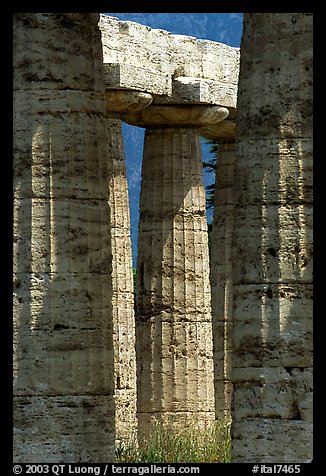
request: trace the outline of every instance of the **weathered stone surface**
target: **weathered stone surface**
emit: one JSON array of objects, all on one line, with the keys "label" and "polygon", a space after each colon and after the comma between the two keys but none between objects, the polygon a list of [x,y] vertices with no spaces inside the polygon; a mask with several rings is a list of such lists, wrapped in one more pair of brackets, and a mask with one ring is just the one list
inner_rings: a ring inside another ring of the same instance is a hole
[{"label": "weathered stone surface", "polygon": [[[232,357],[232,336],[233,280],[232,246],[233,232],[233,184],[235,153],[235,141],[228,143],[219,142],[216,176],[215,194],[214,199],[215,203],[214,207],[213,226],[211,237],[211,274],[212,308],[214,362],[215,404],[216,416],[221,418],[230,416],[232,387],[231,379]],[[215,130],[218,131],[218,125]]]},{"label": "weathered stone surface", "polygon": [[114,410],[112,406],[112,395],[101,396],[97,395],[87,396],[51,396],[28,395],[14,397],[13,403],[14,417],[14,442],[17,455],[14,459],[15,462],[30,463],[44,462],[57,464],[71,462],[88,463],[112,461],[112,449],[114,445],[114,436],[112,429]]},{"label": "weathered stone surface", "polygon": [[103,68],[104,66],[105,83],[106,89],[114,89],[118,88],[130,90],[136,90],[153,94],[170,95],[172,94],[172,77],[167,73],[161,72],[156,70],[130,64],[108,63],[104,63]]},{"label": "weathered stone surface", "polygon": [[235,121],[236,113],[236,109],[232,107],[228,107],[229,113],[226,119],[220,122],[216,123],[212,123],[207,125],[199,130],[199,134],[203,137],[208,139],[212,139],[216,141],[221,141],[221,143],[230,143],[234,142],[236,134],[236,119]]},{"label": "weathered stone surface", "polygon": [[125,165],[123,140],[121,128],[121,121],[107,118],[108,134],[108,177],[110,226],[109,237],[112,256],[111,298],[113,330],[115,407],[116,442],[129,442],[135,440],[137,423],[136,418],[136,363],[135,330],[132,258],[130,232],[130,220],[128,194],[128,188]]},{"label": "weathered stone surface", "polygon": [[[238,368],[233,371],[232,376],[234,392],[234,414],[237,420],[256,417],[269,418],[278,418],[299,421],[305,421],[312,422],[312,399],[313,381],[312,368],[280,367],[275,368],[251,367],[245,368]],[[245,407],[240,403],[247,402]]]},{"label": "weathered stone surface", "polygon": [[237,225],[234,230],[234,270],[236,276],[235,284],[275,283],[312,283],[312,276],[313,238],[312,234],[313,214],[312,204],[303,203],[299,205],[286,204],[281,206],[272,202],[250,206],[250,215],[247,207],[237,207]]},{"label": "weathered stone surface", "polygon": [[[138,355],[138,422],[143,435],[156,423],[204,427],[214,420],[213,358],[212,334],[214,338],[216,416],[228,415],[233,384],[233,462],[302,463],[312,459],[312,145],[311,141],[312,97],[311,13],[246,14],[242,48],[239,100],[237,105],[239,49],[101,16],[104,68],[103,72],[97,13],[16,13],[14,17],[14,362],[14,458],[18,462],[110,461],[113,457],[116,426],[117,440],[132,440],[135,430],[135,326],[133,318],[132,276],[128,204],[119,117],[132,124],[147,128],[144,154],[138,273],[137,349]],[[194,133],[221,141],[212,247],[213,329],[211,320],[206,223],[198,140]],[[233,148],[236,106],[238,110],[235,174]],[[108,116],[104,117],[104,79]]]},{"label": "weathered stone surface", "polygon": [[267,284],[237,285],[233,284],[234,309],[233,313],[234,327],[233,347],[234,351],[233,356],[235,368],[245,366],[278,366],[308,367],[312,366],[312,322],[311,318],[312,306],[312,285],[302,284]]},{"label": "weathered stone surface", "polygon": [[234,230],[232,255],[233,275],[233,368],[232,373],[233,391],[232,414],[233,421],[232,462],[298,463],[312,461],[312,222],[312,69],[312,15],[303,13],[245,14],[242,43],[237,116],[237,156],[234,175]]},{"label": "weathered stone surface", "polygon": [[[103,139],[99,129],[104,126],[103,120],[97,116],[103,108],[103,94],[91,95],[92,108],[88,111],[77,112],[77,99],[81,100],[80,94],[74,94],[72,98],[73,106],[70,111],[69,104],[71,95],[68,90],[65,105],[59,113],[51,103],[51,95],[47,92],[47,101],[51,106],[48,112],[37,106],[39,96],[35,91],[36,99],[32,100],[33,93],[24,91],[15,91],[14,109],[15,113],[14,146],[15,159],[14,192],[14,197],[57,199],[94,199],[105,200],[107,196],[107,170],[106,161],[101,159],[102,152],[90,155],[88,142],[79,139],[80,135],[91,137],[92,146],[101,148],[100,144]],[[87,104],[89,99],[89,93],[85,92]]]},{"label": "weathered stone surface", "polygon": [[[312,203],[313,197],[313,145],[310,138],[298,138],[280,139],[274,138],[242,139],[237,148],[239,177],[236,190],[238,204],[244,206],[273,202],[277,205],[287,204],[297,205],[302,203]],[[263,153],[258,157],[256,153],[258,147]]]},{"label": "weathered stone surface", "polygon": [[237,457],[233,456],[234,462],[243,463],[285,463],[289,464],[294,463],[307,463],[311,462],[313,457],[312,438],[312,433],[313,427],[312,423],[304,421],[288,420],[256,417],[233,421],[231,428],[231,437],[233,442],[233,446],[237,451]]},{"label": "weathered stone surface", "polygon": [[107,131],[104,115],[104,88],[101,46],[97,14],[73,13],[16,13],[14,17],[14,194],[14,401],[14,462],[88,462],[113,460],[114,450],[113,355],[110,284],[109,216],[107,176]]},{"label": "weathered stone surface", "polygon": [[209,279],[209,264],[207,226],[205,215],[205,198],[202,180],[202,169],[199,140],[190,128],[147,128],[145,138],[140,208],[139,249],[137,268],[137,300],[136,333],[138,392],[138,418],[140,434],[149,432],[148,422],[160,421],[168,423],[171,419],[177,425],[189,424],[192,418],[194,423],[201,419],[214,421],[213,359]]},{"label": "weathered stone surface", "polygon": [[148,106],[152,102],[153,98],[151,94],[146,93],[134,90],[114,89],[107,89],[105,92],[106,108],[108,112],[114,112],[122,114],[127,114],[128,112],[132,112],[140,110]]},{"label": "weathered stone surface", "polygon": [[18,220],[14,224],[14,262],[15,270],[20,273],[32,272],[37,273],[53,272],[68,273],[93,273],[100,274],[109,272],[110,255],[108,234],[103,222],[108,211],[107,202],[103,200],[91,199],[68,199],[37,198],[33,199],[27,198],[18,199],[14,199],[14,213]]},{"label": "weathered stone surface", "polygon": [[[82,91],[94,91],[101,92],[103,88],[103,73],[101,57],[101,48],[98,25],[99,15],[94,13],[37,13],[16,13],[13,26],[14,32],[13,45],[15,53],[14,58],[14,89],[23,90],[37,90],[37,95],[43,90],[64,91],[64,95],[70,90],[76,91],[78,95]],[[95,43],[98,47],[97,54],[93,52]],[[89,61],[95,54],[98,61]],[[53,104],[54,93],[48,101]],[[37,104],[39,100],[36,96],[33,102]],[[84,108],[81,103],[79,111]]]},{"label": "weathered stone surface", "polygon": [[122,119],[132,125],[143,127],[161,127],[166,126],[171,127],[176,125],[180,127],[183,126],[192,126],[201,127],[216,122],[220,122],[228,116],[228,109],[223,107],[210,105],[176,104],[160,104],[152,103],[151,105],[141,110],[134,113],[124,114],[121,115]]},{"label": "weathered stone surface", "polygon": [[196,104],[220,104],[227,108],[236,106],[235,97],[235,90],[234,85],[205,78],[181,77],[172,78],[172,91],[170,96],[156,96],[155,100],[158,103],[168,103],[185,104],[189,103]]},{"label": "weathered stone surface", "polygon": [[[290,138],[299,139],[304,138],[311,139],[312,115],[312,83],[313,79],[312,62],[312,46],[311,42],[313,27],[311,13],[277,13],[273,14],[252,14],[249,21],[255,19],[255,27],[245,21],[245,33],[244,42],[241,46],[241,66],[243,71],[241,81],[241,89],[247,88],[247,92],[254,100],[249,101],[247,95],[242,93],[238,95],[238,114],[241,110],[241,118],[237,124],[238,133],[242,140],[249,140],[248,133],[250,129],[250,138],[260,139],[284,138],[286,144],[289,139],[288,150],[292,142]],[[263,86],[261,72],[264,67],[265,72]],[[262,95],[262,86],[265,92]],[[247,160],[251,157],[248,153]]]},{"label": "weathered stone surface", "polygon": [[213,104],[229,107],[236,107],[239,60],[239,49],[211,41],[198,39],[183,35],[174,35],[167,31],[155,29],[132,22],[120,21],[116,18],[101,15],[100,25],[102,36],[104,65],[108,73],[106,83],[106,88],[120,88],[135,89],[157,95],[164,101],[178,103],[189,102]]}]

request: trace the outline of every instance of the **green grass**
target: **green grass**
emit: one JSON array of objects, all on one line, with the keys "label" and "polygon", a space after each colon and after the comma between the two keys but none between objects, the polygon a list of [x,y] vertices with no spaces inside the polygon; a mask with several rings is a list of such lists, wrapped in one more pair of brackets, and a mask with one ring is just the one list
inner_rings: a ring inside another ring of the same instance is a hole
[{"label": "green grass", "polygon": [[116,463],[226,463],[230,462],[230,422],[217,421],[209,428],[205,430],[200,430],[194,427],[182,431],[171,428],[167,428],[157,425],[154,432],[146,439],[139,441],[139,445],[122,443],[116,449]]}]

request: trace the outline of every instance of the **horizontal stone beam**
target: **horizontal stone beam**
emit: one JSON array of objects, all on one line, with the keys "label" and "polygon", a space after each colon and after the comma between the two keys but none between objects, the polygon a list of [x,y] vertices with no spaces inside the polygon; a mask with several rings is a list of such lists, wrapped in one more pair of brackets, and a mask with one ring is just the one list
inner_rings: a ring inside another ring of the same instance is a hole
[{"label": "horizontal stone beam", "polygon": [[[162,98],[162,102],[169,101],[176,103],[180,103],[187,102],[197,104],[206,104],[221,105],[224,107],[236,107],[236,103],[237,89],[236,85],[230,83],[230,84],[203,78],[181,77],[176,77],[172,83],[172,94],[171,98]],[[160,102],[160,98],[156,98],[156,102]]]},{"label": "horizontal stone beam", "polygon": [[172,96],[172,77],[166,73],[147,68],[124,63],[121,64],[117,63],[104,63],[104,78],[106,89],[123,89],[136,90],[150,93],[151,94],[165,95]]},{"label": "horizontal stone beam", "polygon": [[224,44],[183,35],[175,35],[167,31],[152,28],[132,22],[119,21],[117,18],[101,15],[100,24],[102,39],[105,82],[107,89],[125,89],[142,91],[154,95],[154,103],[193,104],[205,104],[216,105],[229,108],[236,108],[237,88],[239,69],[240,49]]}]

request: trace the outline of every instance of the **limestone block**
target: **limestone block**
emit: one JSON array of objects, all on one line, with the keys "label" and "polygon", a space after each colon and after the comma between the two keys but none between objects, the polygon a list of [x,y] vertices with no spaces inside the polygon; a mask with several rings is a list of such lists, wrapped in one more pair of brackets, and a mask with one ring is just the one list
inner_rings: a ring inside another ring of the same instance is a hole
[{"label": "limestone block", "polygon": [[[312,14],[298,13],[288,13],[286,14],[275,14],[273,21],[263,13],[257,20],[257,25],[247,38],[255,37],[254,46],[248,44],[248,53],[241,56],[242,73],[241,84],[241,93],[238,98],[238,111],[242,110],[238,128],[239,137],[246,136],[249,129],[251,138],[265,137],[267,133],[270,138],[307,138],[311,137],[312,121],[313,68],[312,61],[312,34],[313,29]],[[268,22],[268,41],[266,41],[267,27],[261,25],[264,21]],[[262,67],[266,71],[262,84]],[[248,97],[254,97],[254,101],[248,101]]]},{"label": "limestone block", "polygon": [[208,40],[197,40],[197,45],[201,48],[202,54],[202,69],[201,73],[204,78],[211,79],[219,82],[237,85],[239,73],[240,49],[226,45],[221,43]]},{"label": "limestone block", "polygon": [[[110,299],[105,293],[108,285],[108,274],[103,273],[96,276],[96,280],[88,282],[88,276],[81,276],[76,273],[67,274],[53,273],[18,273],[14,275],[14,295],[15,303],[18,307],[18,316],[25,308],[37,316],[33,319],[28,324],[32,330],[39,328],[50,331],[54,330],[54,326],[70,326],[74,328],[80,323],[81,327],[92,327],[92,321],[94,312],[100,313],[101,319],[105,319],[105,315],[108,311]],[[49,307],[51,304],[51,316],[49,313]]]},{"label": "limestone block", "polygon": [[[96,13],[14,13],[14,46],[15,54],[13,55],[14,89],[61,90],[69,89],[78,91],[85,90],[102,91],[103,86],[102,77],[102,61],[100,61],[101,52],[100,48],[95,52],[93,45],[100,43],[100,33],[97,26],[99,17]],[[58,35],[60,35],[60,43],[66,45],[63,49],[58,42]],[[95,56],[99,60],[95,62],[88,60]],[[28,43],[29,48],[25,48]]]},{"label": "limestone block", "polygon": [[196,77],[202,77],[202,53],[200,45],[198,45],[198,41],[196,37],[178,34],[171,35],[172,44],[170,56],[171,55],[170,63],[173,69],[173,77],[183,76]]},{"label": "limestone block", "polygon": [[306,367],[311,366],[312,358],[312,285],[289,284],[234,285],[233,289],[234,309],[233,315],[235,332],[233,338],[233,367],[255,366]]},{"label": "limestone block", "polygon": [[115,414],[116,436],[115,445],[120,444],[118,443],[126,444],[130,443],[134,445],[136,444],[137,421],[136,418],[136,389],[126,388],[120,389],[116,388],[114,397],[115,405]]},{"label": "limestone block", "polygon": [[[152,388],[148,385],[147,389],[140,387],[138,394],[138,398],[141,402],[141,408],[140,412],[145,412],[149,413],[156,412],[173,412],[177,413],[182,412],[203,412],[210,411],[214,416],[214,393],[212,379],[207,383],[207,371],[198,372],[197,376],[192,381],[189,374],[184,375],[184,371],[186,367],[186,363],[183,359],[175,364],[173,371],[166,370],[164,365],[161,371],[154,371],[147,375],[152,384]],[[175,383],[177,378],[180,382],[182,378],[187,381],[181,386]],[[199,387],[197,379],[203,382]],[[210,368],[211,374],[214,368]]]},{"label": "limestone block", "polygon": [[[100,112],[104,112],[104,102],[101,109],[97,108],[96,113],[92,118],[89,112],[72,114],[72,112],[49,114],[34,106],[35,102],[31,102],[31,96],[18,92],[14,113],[15,129],[14,138],[15,142],[14,153],[15,166],[14,183],[14,196],[28,198],[95,199],[107,199],[107,163],[105,159],[105,150],[101,130],[104,125],[103,119],[97,117]],[[91,155],[89,141],[97,148],[97,153]],[[69,102],[69,93],[65,99],[66,109]],[[52,96],[47,91],[46,96],[49,101]],[[19,108],[26,98],[24,109]],[[79,102],[83,94],[79,93]],[[83,141],[78,138],[83,135]],[[75,95],[73,100],[78,99]],[[93,99],[98,101],[98,97]]]},{"label": "limestone block", "polygon": [[258,417],[263,418],[278,418],[298,421],[303,420],[312,422],[312,370],[301,368],[246,368],[234,368],[232,374],[233,389],[235,391],[233,399],[233,415],[237,421],[246,418]]},{"label": "limestone block", "polygon": [[236,98],[237,90],[236,85],[228,84],[210,79],[193,77],[181,77],[173,78],[172,87],[172,93],[170,98],[162,98],[167,102],[181,103],[208,104],[219,104],[229,108],[229,107],[236,108]]},{"label": "limestone block", "polygon": [[174,35],[167,31],[159,29],[153,29],[147,26],[127,21],[120,21],[113,17],[100,15],[100,27],[102,34],[103,51],[104,63],[128,63],[135,66],[139,66],[160,71],[165,71],[171,76],[185,76],[209,79],[237,85],[239,64],[239,49],[219,43],[207,40],[199,40],[194,37],[183,35]]},{"label": "limestone block", "polygon": [[[14,394],[54,394],[97,393],[109,391],[112,386],[113,375],[109,364],[112,358],[112,331],[106,323],[106,316],[110,311],[110,300],[107,293],[108,275],[99,275],[96,281],[90,283],[86,273],[83,279],[77,274],[57,274],[53,273],[25,274],[19,273],[14,277],[14,308],[18,319],[14,321],[13,342],[15,354],[14,361]],[[27,312],[30,317],[28,321],[23,319]],[[107,368],[103,367],[103,361],[108,363]]]},{"label": "limestone block", "polygon": [[51,463],[88,463],[113,461],[114,455],[114,440],[112,430],[112,420],[114,413],[112,403],[112,396],[88,396],[84,395],[60,396],[49,396],[30,395],[14,397],[14,421],[13,440],[17,455],[13,458],[15,463],[37,463],[42,460]]},{"label": "limestone block", "polygon": [[[103,95],[104,91],[88,90],[83,91],[73,90],[55,90],[55,94],[51,94],[51,90],[34,86],[33,94],[28,88],[24,89],[16,88],[13,92],[14,116],[17,123],[17,129],[15,129],[14,134],[19,136],[23,141],[27,141],[20,128],[20,121],[22,121],[22,125],[33,125],[25,119],[28,112],[31,118],[35,114],[45,114],[45,119],[49,119],[47,115],[51,113],[50,119],[59,118],[62,120],[62,113],[76,113],[83,117],[83,114],[100,113],[104,113]],[[68,124],[71,124],[71,118],[67,115]],[[45,126],[42,121],[40,125]],[[57,125],[61,126],[58,120]],[[55,128],[50,132],[55,132]]]},{"label": "limestone block", "polygon": [[171,95],[172,93],[172,80],[171,76],[164,72],[161,72],[156,70],[130,64],[108,63],[104,63],[104,76],[106,89],[120,89],[118,88],[136,90],[152,93],[150,94]]},{"label": "limestone block", "polygon": [[237,186],[235,190],[236,199],[238,204],[247,206],[262,203],[305,203],[313,203],[313,147],[311,139],[294,137],[283,140],[276,138],[265,138],[258,140],[248,139],[239,141],[237,145]]},{"label": "limestone block", "polygon": [[[134,320],[133,295],[131,296],[124,291],[120,292],[115,290],[112,300],[112,305],[115,309],[114,313],[113,336],[115,359],[115,375],[116,387],[120,389],[128,388],[136,390],[136,369]],[[123,283],[118,279],[121,288],[123,287]],[[126,318],[127,315],[129,319]]]},{"label": "limestone block", "polygon": [[118,18],[100,14],[99,17],[99,27],[101,36],[103,59],[104,63],[119,63],[121,56],[120,37],[119,33],[121,24]]},{"label": "limestone block", "polygon": [[232,461],[260,463],[296,463],[312,461],[312,398],[311,372],[313,343],[312,334],[312,135],[312,14],[290,13],[246,13],[244,17],[237,108],[237,157],[234,176],[234,235],[232,259],[233,267],[233,346]]},{"label": "limestone block", "polygon": [[102,33],[103,55],[104,63],[112,63],[129,64],[136,67],[146,68],[160,72],[165,72],[171,75],[172,69],[170,59],[172,49],[173,51],[172,34],[168,31],[153,29],[147,26],[133,22],[125,21],[120,21],[113,17],[109,17],[104,15],[100,15],[100,28]]},{"label": "limestone block", "polygon": [[101,14],[100,27],[102,32],[103,58],[107,72],[106,77],[106,87],[136,89],[158,95],[158,100],[176,103],[193,101],[201,103],[216,104],[226,107],[236,107],[237,86],[239,66],[239,49],[206,40],[198,40],[194,37],[182,35],[173,35],[168,31],[150,28],[133,22],[124,22]]},{"label": "limestone block", "polygon": [[160,355],[158,358],[181,357],[187,357],[189,360],[188,364],[191,368],[198,369],[202,358],[205,360],[211,358],[212,343],[210,340],[212,331],[209,325],[209,320],[206,322],[193,322],[189,323],[181,322],[176,322],[172,323],[168,321],[159,322],[156,318],[152,318],[152,321],[140,322],[138,327],[137,334],[139,339],[143,336],[144,347],[141,351],[140,360],[147,361],[146,353],[154,355],[155,349],[159,349]]},{"label": "limestone block", "polygon": [[68,272],[81,273],[107,273],[111,258],[107,231],[103,221],[108,211],[107,203],[101,200],[54,200],[35,198],[35,199],[14,200],[14,212],[16,220],[14,226],[14,270],[23,273],[29,272],[44,273],[60,270],[60,273]]},{"label": "limestone block", "polygon": [[247,208],[236,207],[234,215],[237,224],[234,230],[233,255],[235,284],[254,283],[275,283],[279,282],[304,283],[312,283],[312,266],[313,246],[312,225],[313,215],[312,206],[307,204],[297,205],[284,205],[264,204],[250,207],[250,215]]},{"label": "limestone block", "polygon": [[248,418],[242,421],[233,421],[231,428],[232,444],[232,462],[237,463],[306,463],[311,462],[313,453],[312,424],[303,421],[263,418]]}]

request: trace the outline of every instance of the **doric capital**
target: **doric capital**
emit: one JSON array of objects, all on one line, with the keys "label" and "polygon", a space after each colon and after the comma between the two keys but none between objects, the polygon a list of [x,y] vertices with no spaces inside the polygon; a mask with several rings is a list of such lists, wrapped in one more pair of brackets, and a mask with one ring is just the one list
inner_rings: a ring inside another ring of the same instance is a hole
[{"label": "doric capital", "polygon": [[225,120],[218,122],[209,124],[205,127],[201,128],[199,131],[200,136],[208,139],[212,139],[217,141],[221,143],[230,143],[235,142],[236,130],[236,109],[230,108],[229,110],[229,114]]},{"label": "doric capital", "polygon": [[121,118],[123,115],[136,113],[141,110],[147,107],[152,102],[153,98],[151,94],[139,91],[134,90],[118,89],[107,89],[105,92],[105,99],[106,109],[110,116],[115,117]]},{"label": "doric capital", "polygon": [[121,115],[122,120],[132,125],[135,125],[141,127],[169,127],[188,126],[197,128],[216,123],[225,119],[228,115],[228,109],[215,105],[181,104],[151,104],[151,105],[141,110]]}]

